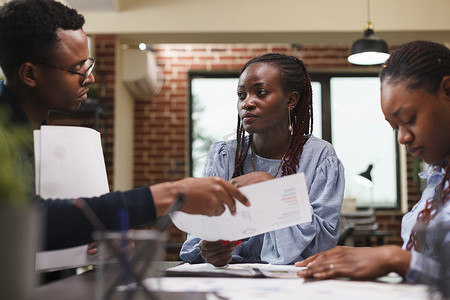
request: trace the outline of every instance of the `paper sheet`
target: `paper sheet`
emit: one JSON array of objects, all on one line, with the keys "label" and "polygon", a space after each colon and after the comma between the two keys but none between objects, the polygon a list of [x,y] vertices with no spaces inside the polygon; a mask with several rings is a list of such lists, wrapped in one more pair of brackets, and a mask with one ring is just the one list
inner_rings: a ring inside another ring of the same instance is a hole
[{"label": "paper sheet", "polygon": [[306,267],[296,267],[293,265],[279,265],[256,263],[249,263],[229,264],[223,267],[216,267],[211,264],[207,263],[193,264],[185,263],[165,270],[170,272],[175,276],[177,271],[184,276],[191,274],[192,278],[197,273],[206,274],[210,273],[217,274],[223,274],[225,276],[259,277],[265,276],[271,278],[298,278],[297,272],[306,269]]},{"label": "paper sheet", "polygon": [[[100,133],[90,128],[70,126],[41,126],[40,130],[34,130],[34,141],[36,176],[36,193],[45,199],[60,198],[95,197],[109,192],[109,188],[102,148]],[[36,254],[36,271],[47,271],[89,265],[96,260],[95,256],[87,255],[87,245],[67,249],[41,252]]]},{"label": "paper sheet", "polygon": [[56,198],[64,198],[87,197],[99,196],[110,191],[108,183],[100,136],[100,133],[95,130],[90,128],[70,126],[41,126],[41,129],[34,132],[35,142],[36,166],[36,190],[43,199]]},{"label": "paper sheet", "polygon": [[84,245],[65,249],[49,251],[41,251],[36,254],[36,262],[35,267],[36,271],[52,271],[56,270],[69,268],[73,268],[95,264],[97,260],[97,255],[87,255],[88,245]]},{"label": "paper sheet", "polygon": [[424,285],[396,284],[391,284],[372,282],[340,280],[328,280],[309,282],[304,282],[302,278],[290,279],[283,279],[227,278],[174,277],[168,277],[164,278],[148,278],[143,282],[148,288],[159,291],[200,292],[211,292],[220,297],[231,300],[268,299],[298,300],[303,299],[326,300],[335,299],[358,300],[362,299],[369,300],[393,300],[406,299],[410,300],[429,299],[428,287]]},{"label": "paper sheet", "polygon": [[226,240],[234,241],[257,235],[263,233],[307,222],[311,222],[312,210],[309,199],[304,173],[299,173],[255,184],[240,188],[240,191],[248,198],[251,204],[249,208],[237,201],[237,214],[233,217],[227,208],[222,215],[215,217],[211,217],[200,215],[192,215],[181,212],[175,212],[171,214],[172,221],[176,227],[183,231],[190,233],[207,241]]}]

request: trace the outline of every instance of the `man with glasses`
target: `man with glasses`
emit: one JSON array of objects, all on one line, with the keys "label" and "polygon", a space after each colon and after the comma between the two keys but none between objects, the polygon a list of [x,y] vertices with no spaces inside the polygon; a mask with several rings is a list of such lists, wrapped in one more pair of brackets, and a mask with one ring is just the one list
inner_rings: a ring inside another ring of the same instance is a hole
[{"label": "man with glasses", "polygon": [[[53,0],[13,0],[0,7],[0,64],[5,76],[5,82],[0,82],[0,110],[10,110],[11,113],[7,122],[9,126],[26,126],[31,139],[32,130],[40,127],[45,121],[50,111],[71,112],[77,111],[82,102],[86,100],[89,86],[96,81],[92,72],[96,60],[89,57],[87,37],[83,31],[84,17],[75,10]],[[227,205],[233,214],[236,210],[235,199],[249,206],[248,201],[235,186],[217,177],[196,179],[188,178],[173,182],[141,187],[125,192],[114,192],[95,198],[84,199],[108,229],[121,229],[118,212],[124,208],[128,209],[130,227],[148,223],[163,215],[180,195],[184,200],[180,210],[189,213],[211,215],[220,215]],[[93,229],[88,221],[72,203],[71,199],[49,200],[38,199],[38,204],[46,211],[44,248],[48,250],[75,246],[90,242]],[[29,184],[34,186],[33,155],[31,140],[29,147],[18,154],[21,166],[29,170]]]},{"label": "man with glasses", "polygon": [[82,76],[84,79],[82,83],[83,86],[91,73],[95,65],[95,58],[88,57],[87,59],[78,63],[77,62],[73,68],[73,69],[55,66],[47,63],[41,62],[37,62],[40,64],[46,65],[46,66],[58,69],[69,72],[70,73]]}]

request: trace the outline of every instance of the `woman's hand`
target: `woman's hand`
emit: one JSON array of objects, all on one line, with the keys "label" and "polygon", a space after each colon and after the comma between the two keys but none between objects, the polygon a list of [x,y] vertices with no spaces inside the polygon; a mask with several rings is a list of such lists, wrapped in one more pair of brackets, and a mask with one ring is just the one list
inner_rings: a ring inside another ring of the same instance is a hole
[{"label": "woman's hand", "polygon": [[266,172],[256,171],[258,172],[254,172],[237,177],[230,179],[230,183],[239,188],[248,185],[268,180],[274,179],[274,177],[268,173]]},{"label": "woman's hand", "polygon": [[232,253],[236,246],[240,244],[240,242],[231,242],[219,241],[211,242],[202,240],[199,245],[201,256],[209,263],[217,267],[221,267],[227,265],[231,261],[232,257]]},{"label": "woman's hand", "polygon": [[399,273],[400,275],[404,275],[409,267],[410,253],[403,250],[398,246],[388,245],[390,246],[383,246],[370,248],[362,247],[344,247],[338,246],[330,250],[316,254],[302,261],[294,264],[299,267],[307,267],[307,269],[298,272],[298,275],[305,278],[312,277],[316,279],[324,279],[336,277],[348,277],[356,279],[362,279],[373,278],[385,275],[392,271]]}]

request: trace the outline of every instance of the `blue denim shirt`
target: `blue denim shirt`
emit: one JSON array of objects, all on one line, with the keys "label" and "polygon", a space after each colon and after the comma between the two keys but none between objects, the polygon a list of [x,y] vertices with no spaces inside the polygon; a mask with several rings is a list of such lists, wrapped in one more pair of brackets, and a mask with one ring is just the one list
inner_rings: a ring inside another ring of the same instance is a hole
[{"label": "blue denim shirt", "polygon": [[[447,201],[439,210],[437,214],[428,224],[426,228],[423,245],[423,249],[419,252],[412,249],[409,269],[406,275],[406,280],[413,283],[423,283],[435,285],[443,285],[450,286],[450,256],[449,252],[450,246],[450,201]],[[427,171],[419,174],[421,178],[427,179],[427,186],[423,192],[420,201],[402,218],[402,237],[404,242],[403,246],[404,250],[409,240],[411,231],[417,220],[418,213],[425,207],[426,201],[434,196],[436,187],[442,182],[444,175],[444,170],[437,166],[430,166]]]},{"label": "blue denim shirt", "polygon": [[[319,252],[324,251],[336,246],[340,230],[340,224],[339,215],[344,193],[344,169],[333,148],[329,143],[311,135],[305,144],[297,168],[297,172],[304,172],[306,179],[311,204],[312,222],[285,228],[252,237],[237,246],[233,253],[232,263],[242,263],[247,262],[281,264],[290,264],[308,257]],[[225,142],[218,142],[212,145],[205,164],[204,176],[218,176],[230,181],[234,170],[234,160],[236,145],[236,140]],[[179,254],[182,259],[190,263],[201,263],[206,261],[201,257],[199,247],[200,239],[189,234]],[[256,171],[264,171],[275,175],[281,160],[267,159],[254,154],[255,167]],[[244,174],[253,172],[250,150],[244,164]]]}]

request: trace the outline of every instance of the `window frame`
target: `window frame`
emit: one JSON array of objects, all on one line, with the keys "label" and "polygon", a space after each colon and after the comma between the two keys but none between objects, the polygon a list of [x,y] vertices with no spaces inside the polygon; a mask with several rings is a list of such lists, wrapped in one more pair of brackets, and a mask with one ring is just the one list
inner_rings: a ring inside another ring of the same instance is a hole
[{"label": "window frame", "polygon": [[[314,71],[310,71],[311,81],[319,82],[321,85],[322,101],[321,105],[322,109],[322,138],[332,144],[332,130],[331,126],[332,122],[331,101],[331,79],[339,77],[379,77],[379,72],[334,72],[330,71],[324,72]],[[396,181],[397,191],[396,196],[397,200],[395,205],[391,207],[375,207],[374,209],[379,211],[398,210],[401,208],[402,191],[401,178],[401,174],[400,147],[397,141],[397,132],[395,132],[395,152],[396,174]],[[364,209],[369,207],[359,206],[358,209]]]},{"label": "window frame", "polygon": [[189,158],[188,160],[189,164],[188,168],[189,172],[189,176],[193,177],[193,133],[194,123],[192,118],[193,108],[192,85],[192,80],[198,78],[239,78],[240,71],[212,71],[196,70],[188,71],[188,117],[188,144]]},{"label": "window frame", "polygon": [[[332,144],[332,137],[331,120],[332,116],[331,111],[331,91],[330,86],[331,78],[342,77],[378,77],[378,71],[350,72],[316,71],[313,70],[309,72],[312,81],[319,82],[321,85],[321,104],[322,138]],[[215,71],[193,70],[188,72],[188,129],[189,167],[188,165],[189,176],[193,176],[193,123],[192,114],[193,110],[192,87],[192,80],[196,78],[239,78],[239,71]],[[395,133],[395,151],[396,173],[397,198],[395,206],[390,207],[375,207],[376,210],[399,210],[401,207],[402,192],[401,177],[400,147],[397,141],[397,133]],[[359,206],[360,210],[366,207]]]}]

